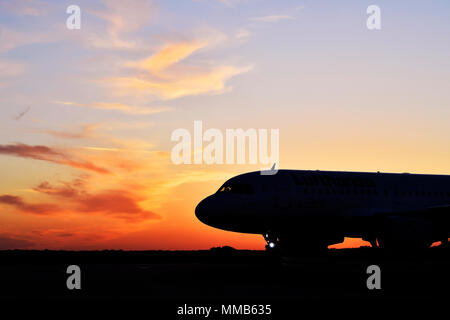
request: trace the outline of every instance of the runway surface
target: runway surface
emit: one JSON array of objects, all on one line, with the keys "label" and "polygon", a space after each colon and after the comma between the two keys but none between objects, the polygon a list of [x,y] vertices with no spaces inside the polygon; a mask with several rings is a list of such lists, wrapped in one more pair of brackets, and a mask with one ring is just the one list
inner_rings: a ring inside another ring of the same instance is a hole
[{"label": "runway surface", "polygon": [[[449,248],[435,247],[420,253],[392,254],[379,249],[366,248],[331,250],[323,254],[294,256],[280,258],[268,255],[265,251],[242,251],[226,247],[202,251],[88,251],[84,252],[62,251],[0,251],[0,300],[31,301],[58,301],[62,302],[85,301],[140,301],[150,307],[169,308],[172,315],[179,306],[211,305],[220,307],[224,304],[265,304],[289,306],[295,309],[297,304],[312,301],[372,302],[404,300],[428,301],[449,300]],[[81,272],[81,290],[68,290],[66,280],[71,275],[66,273],[68,265],[79,265]],[[366,282],[368,277],[367,267],[371,265],[379,265],[381,274],[381,289],[368,290]]]}]

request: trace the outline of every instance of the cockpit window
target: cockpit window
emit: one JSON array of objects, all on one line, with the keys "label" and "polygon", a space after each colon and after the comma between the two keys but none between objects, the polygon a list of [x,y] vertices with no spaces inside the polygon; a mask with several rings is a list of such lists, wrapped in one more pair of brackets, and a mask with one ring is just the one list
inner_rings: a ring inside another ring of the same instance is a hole
[{"label": "cockpit window", "polygon": [[219,192],[225,192],[241,194],[251,194],[254,192],[252,186],[248,184],[229,183],[225,183],[218,191]]}]

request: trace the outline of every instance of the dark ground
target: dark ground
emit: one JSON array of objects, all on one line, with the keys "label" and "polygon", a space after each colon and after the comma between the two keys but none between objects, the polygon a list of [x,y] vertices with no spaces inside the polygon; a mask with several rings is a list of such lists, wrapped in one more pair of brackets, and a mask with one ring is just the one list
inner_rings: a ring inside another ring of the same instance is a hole
[{"label": "dark ground", "polygon": [[[176,308],[185,304],[219,306],[226,303],[245,304],[272,304],[276,315],[281,305],[285,313],[290,307],[294,313],[301,304],[328,302],[356,303],[379,305],[383,302],[413,300],[417,303],[443,301],[449,302],[450,248],[434,247],[420,253],[394,254],[378,249],[367,248],[332,250],[318,256],[286,257],[281,259],[269,255],[263,251],[244,251],[225,247],[202,251],[24,251],[0,251],[0,304],[7,300],[24,301],[35,301],[40,300],[44,303],[84,302],[88,301],[101,302],[113,300],[119,302],[137,301],[145,306],[176,316]],[[81,290],[68,290],[66,286],[66,268],[73,264],[81,266]],[[374,264],[381,268],[381,290],[367,290],[367,267]]]}]

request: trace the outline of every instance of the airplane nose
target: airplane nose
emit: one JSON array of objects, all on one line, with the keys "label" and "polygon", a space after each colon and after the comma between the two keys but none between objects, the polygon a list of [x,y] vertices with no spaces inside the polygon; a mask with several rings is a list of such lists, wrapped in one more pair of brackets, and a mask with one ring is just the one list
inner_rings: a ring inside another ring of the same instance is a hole
[{"label": "airplane nose", "polygon": [[207,210],[208,205],[207,205],[209,197],[204,199],[196,206],[195,210],[195,214],[197,218],[197,219],[206,224],[207,224],[205,220],[208,215],[208,208]]},{"label": "airplane nose", "polygon": [[236,221],[239,221],[240,214],[241,202],[239,199],[234,199],[228,195],[224,198],[222,195],[213,194],[199,202],[195,209],[195,214],[198,220],[204,224],[216,228],[233,231],[236,225]]},{"label": "airplane nose", "polygon": [[196,207],[195,210],[195,214],[198,220],[207,225],[212,226],[216,225],[223,215],[225,209],[224,203],[215,197],[215,195],[212,195],[202,200]]}]

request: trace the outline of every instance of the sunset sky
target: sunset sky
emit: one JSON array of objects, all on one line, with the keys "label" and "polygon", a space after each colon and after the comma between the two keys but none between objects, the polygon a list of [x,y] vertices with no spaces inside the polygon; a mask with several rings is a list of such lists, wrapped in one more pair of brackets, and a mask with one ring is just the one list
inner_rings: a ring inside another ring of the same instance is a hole
[{"label": "sunset sky", "polygon": [[[238,248],[264,248],[265,243],[261,235],[248,235],[222,231],[204,225],[194,217],[194,208],[199,201],[217,190],[224,181],[237,174],[261,169],[261,165],[174,165],[171,160],[171,133],[179,127],[193,132],[194,120],[201,120],[205,129],[276,128],[280,130],[280,168],[450,174],[450,2],[446,0],[423,1],[295,1],[235,0],[148,1],[130,0],[86,1],[0,0],[0,249],[200,249],[228,245]],[[81,7],[81,30],[68,30],[66,8],[73,3]],[[381,7],[381,30],[368,30],[366,9],[371,3]],[[361,240],[347,239],[343,246],[366,245]]]}]

